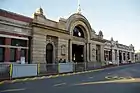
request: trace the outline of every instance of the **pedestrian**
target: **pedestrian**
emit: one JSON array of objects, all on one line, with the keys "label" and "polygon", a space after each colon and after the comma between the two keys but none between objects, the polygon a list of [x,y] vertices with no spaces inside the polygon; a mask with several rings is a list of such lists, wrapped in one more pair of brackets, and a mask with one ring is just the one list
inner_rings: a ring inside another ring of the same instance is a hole
[{"label": "pedestrian", "polygon": [[63,63],[66,63],[66,59],[64,59]]},{"label": "pedestrian", "polygon": [[59,63],[62,63],[63,62],[61,58],[59,61]]}]

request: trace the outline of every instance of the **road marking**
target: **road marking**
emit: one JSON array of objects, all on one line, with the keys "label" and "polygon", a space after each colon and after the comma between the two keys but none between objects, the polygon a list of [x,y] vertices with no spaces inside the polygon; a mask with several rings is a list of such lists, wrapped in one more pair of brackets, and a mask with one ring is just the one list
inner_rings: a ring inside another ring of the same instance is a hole
[{"label": "road marking", "polygon": [[17,81],[18,80],[12,80],[11,83],[13,83]]},{"label": "road marking", "polygon": [[47,77],[43,76],[39,79],[45,79]]},{"label": "road marking", "polygon": [[24,78],[26,79],[22,79],[22,81],[26,81],[30,78]]},{"label": "road marking", "polygon": [[24,79],[17,79],[14,81],[15,80],[11,81],[13,83],[22,81]]},{"label": "road marking", "polygon": [[89,82],[77,84],[73,84],[76,85],[88,85],[99,84],[112,83],[121,83],[126,82],[124,83],[130,82],[134,82],[136,80],[133,78],[131,79],[119,80],[106,81],[93,82]]},{"label": "road marking", "polygon": [[66,74],[62,74],[62,76],[66,76]]},{"label": "road marking", "polygon": [[33,77],[35,78],[31,78],[30,80],[37,80],[37,77]]},{"label": "road marking", "polygon": [[52,78],[52,75],[48,76],[46,77],[48,78]]},{"label": "road marking", "polygon": [[89,79],[92,79],[94,77],[89,77]]},{"label": "road marking", "polygon": [[55,78],[56,76],[57,75],[52,75],[51,78]]},{"label": "road marking", "polygon": [[0,91],[0,93],[13,92],[22,91],[27,89],[24,88],[20,88],[22,89],[9,89]]},{"label": "road marking", "polygon": [[68,73],[67,76],[70,76],[71,74],[72,73]]},{"label": "road marking", "polygon": [[66,85],[66,83],[58,83],[60,84],[55,84],[54,87],[61,86],[62,85]]},{"label": "road marking", "polygon": [[133,78],[129,76],[130,77],[125,77],[113,76],[105,76],[105,79],[114,80],[114,79],[118,80],[123,79],[133,79]]},{"label": "road marking", "polygon": [[59,75],[59,74],[55,76],[57,77],[61,76]]}]

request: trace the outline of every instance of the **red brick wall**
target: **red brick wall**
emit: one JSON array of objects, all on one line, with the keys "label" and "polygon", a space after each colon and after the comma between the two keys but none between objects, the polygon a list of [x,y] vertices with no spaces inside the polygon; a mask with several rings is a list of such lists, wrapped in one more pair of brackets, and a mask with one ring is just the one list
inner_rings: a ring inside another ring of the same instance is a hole
[{"label": "red brick wall", "polygon": [[19,60],[20,62],[20,51],[17,47],[16,52],[16,61]]},{"label": "red brick wall", "polygon": [[[4,62],[10,62],[10,48],[9,47],[5,47],[4,60]],[[20,61],[21,54],[20,56],[21,53],[21,50],[17,48],[16,49],[16,61],[19,60]],[[5,45],[11,45],[11,38],[5,38]],[[26,62],[28,62],[28,49],[26,51]],[[28,43],[29,43],[27,40],[27,47],[28,47]]]},{"label": "red brick wall", "polygon": [[[5,48],[5,55],[4,56],[5,62],[9,62],[10,60],[10,48]],[[5,38],[5,45],[11,45],[11,38]]]},{"label": "red brick wall", "polygon": [[9,18],[20,21],[27,22],[32,22],[33,19],[29,17],[18,14],[4,10],[0,9],[0,16],[6,17]]}]

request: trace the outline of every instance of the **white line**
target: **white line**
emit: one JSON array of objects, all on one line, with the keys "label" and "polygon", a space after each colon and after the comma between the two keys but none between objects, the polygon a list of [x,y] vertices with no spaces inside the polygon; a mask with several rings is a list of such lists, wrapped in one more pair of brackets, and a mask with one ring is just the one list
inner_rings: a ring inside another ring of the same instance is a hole
[{"label": "white line", "polygon": [[134,82],[135,80],[133,77],[132,79],[120,80],[107,81],[103,81],[93,82],[88,82],[77,84],[74,85],[88,85],[99,84],[112,83],[120,83],[127,82],[125,83],[130,82]]},{"label": "white line", "polygon": [[89,77],[89,79],[92,79],[94,77]]},{"label": "white line", "polygon": [[64,85],[67,83],[61,83],[59,84],[55,84],[54,87]]},{"label": "white line", "polygon": [[18,91],[22,91],[27,89],[24,88],[20,88],[22,89],[9,89],[1,91],[0,92],[1,93],[11,92]]}]

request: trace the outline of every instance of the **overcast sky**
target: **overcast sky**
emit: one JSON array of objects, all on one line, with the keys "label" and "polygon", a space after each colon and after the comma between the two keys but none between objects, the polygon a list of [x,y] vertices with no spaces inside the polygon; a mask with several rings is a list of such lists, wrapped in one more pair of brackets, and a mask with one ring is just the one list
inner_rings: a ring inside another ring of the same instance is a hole
[{"label": "overcast sky", "polygon": [[[134,45],[136,50],[140,49],[140,4],[140,0],[82,0],[80,1],[81,5],[82,13],[89,21],[92,27],[98,34],[99,30],[102,30],[104,35],[104,38],[109,39],[113,36],[114,40],[118,40],[120,44],[121,43],[127,45],[133,44]],[[34,12],[35,12],[36,8],[40,7],[41,6],[44,10],[44,12],[47,18],[49,18],[55,20],[59,17],[70,16],[70,14],[75,13],[77,9],[78,4],[76,3],[79,1],[75,0],[0,0],[0,8],[3,9],[18,13],[31,17]]]}]

